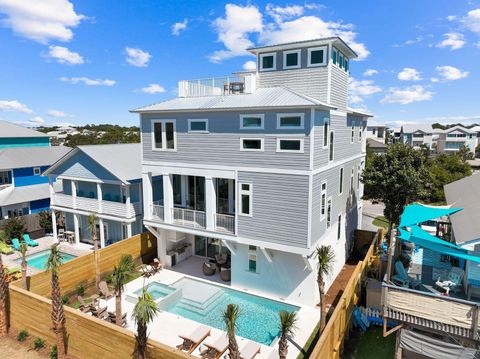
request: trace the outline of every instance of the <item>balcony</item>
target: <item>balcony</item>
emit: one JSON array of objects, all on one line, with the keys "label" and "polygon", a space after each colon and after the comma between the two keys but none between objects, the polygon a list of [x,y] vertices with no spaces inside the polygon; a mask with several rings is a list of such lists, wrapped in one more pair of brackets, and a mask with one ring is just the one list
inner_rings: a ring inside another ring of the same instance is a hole
[{"label": "balcony", "polygon": [[239,75],[235,75],[219,77],[191,80],[181,80],[178,84],[178,97],[192,97],[215,96],[233,95],[237,94],[250,93],[254,92],[256,85],[256,79],[255,74],[243,74]]},{"label": "balcony", "polygon": [[52,206],[74,209],[101,214],[111,215],[112,216],[126,218],[133,218],[136,216],[141,214],[141,207],[139,202],[129,204],[104,200],[100,201],[96,198],[76,197],[61,192],[53,193],[52,200]]}]

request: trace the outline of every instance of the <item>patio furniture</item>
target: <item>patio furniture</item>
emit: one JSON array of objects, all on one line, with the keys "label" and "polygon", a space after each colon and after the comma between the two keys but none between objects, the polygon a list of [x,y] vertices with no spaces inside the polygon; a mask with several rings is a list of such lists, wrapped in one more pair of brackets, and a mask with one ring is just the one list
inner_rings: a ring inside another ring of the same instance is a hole
[{"label": "patio furniture", "polygon": [[227,264],[228,260],[228,255],[225,253],[219,253],[214,256],[215,260],[215,263],[217,267],[218,271],[220,271],[221,267]]},{"label": "patio furniture", "polygon": [[401,261],[397,261],[395,264],[396,275],[392,275],[391,279],[395,284],[400,285],[403,287],[408,288],[408,287],[417,288],[421,283],[422,282],[409,276],[408,275]]},{"label": "patio furniture", "polygon": [[196,349],[201,342],[202,342],[210,335],[211,331],[208,327],[201,325],[187,335],[179,335],[180,338],[183,339],[183,343],[177,346],[177,348],[190,354]]},{"label": "patio furniture", "polygon": [[208,262],[204,262],[202,266],[202,268],[204,275],[209,276],[215,275],[216,269],[214,265],[214,264]]},{"label": "patio furniture", "polygon": [[12,246],[15,250],[19,251],[20,249],[20,243],[18,238],[13,238],[12,241]]},{"label": "patio furniture", "polygon": [[226,334],[222,334],[213,342],[207,342],[207,340],[204,344],[208,349],[201,356],[201,358],[217,359],[221,357],[223,353],[227,350],[228,346],[228,338]]},{"label": "patio furniture", "polygon": [[65,233],[65,229],[62,228],[58,230],[57,237],[59,241],[64,241],[66,240]]},{"label": "patio furniture", "polygon": [[96,307],[93,303],[89,303],[87,304],[82,296],[78,296],[77,298],[80,304],[79,309],[84,313],[93,312],[95,309],[96,311]]},{"label": "patio furniture", "polygon": [[227,281],[231,281],[231,269],[226,267],[221,267],[220,272],[220,278],[224,281],[229,282]]},{"label": "patio furniture", "polygon": [[240,350],[240,359],[252,359],[257,355],[260,353],[261,346],[257,343],[252,341],[248,341]]},{"label": "patio furniture", "polygon": [[23,234],[23,238],[26,244],[31,247],[36,247],[40,244],[36,241],[31,239],[29,235],[30,234]]},{"label": "patio furniture", "polygon": [[458,267],[452,267],[448,273],[446,280],[442,280],[439,277],[435,284],[435,285],[445,290],[448,296],[450,291],[458,291],[462,287],[462,283],[463,279],[465,273],[464,270]]},{"label": "patio furniture", "polygon": [[[116,324],[116,313],[112,312],[108,312],[108,316],[106,319],[113,324]],[[121,326],[124,327],[126,326],[127,322],[127,313],[125,313],[122,315],[121,322]]]},{"label": "patio furniture", "polygon": [[8,255],[13,253],[14,252],[11,247],[4,243],[5,242],[0,242],[0,253],[3,254]]},{"label": "patio furniture", "polygon": [[111,294],[108,288],[108,286],[106,282],[104,281],[100,281],[98,285],[98,288],[101,294],[104,298],[106,300],[114,296]]},{"label": "patio furniture", "polygon": [[67,239],[70,244],[72,244],[74,241],[75,237],[75,233],[72,231],[64,231],[65,238]]},{"label": "patio furniture", "polygon": [[93,310],[92,311],[93,316],[97,317],[101,319],[103,319],[107,317],[108,315],[107,311],[107,307],[103,307],[105,308],[96,308]]}]

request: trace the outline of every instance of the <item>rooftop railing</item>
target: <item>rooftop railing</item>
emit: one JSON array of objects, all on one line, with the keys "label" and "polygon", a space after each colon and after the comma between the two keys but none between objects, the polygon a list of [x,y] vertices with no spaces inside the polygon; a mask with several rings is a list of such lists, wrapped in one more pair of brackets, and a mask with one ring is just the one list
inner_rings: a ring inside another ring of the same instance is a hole
[{"label": "rooftop railing", "polygon": [[252,93],[255,89],[255,74],[247,74],[245,75],[236,75],[190,80],[181,80],[178,84],[178,97],[192,97],[215,96],[231,95],[247,93]]}]

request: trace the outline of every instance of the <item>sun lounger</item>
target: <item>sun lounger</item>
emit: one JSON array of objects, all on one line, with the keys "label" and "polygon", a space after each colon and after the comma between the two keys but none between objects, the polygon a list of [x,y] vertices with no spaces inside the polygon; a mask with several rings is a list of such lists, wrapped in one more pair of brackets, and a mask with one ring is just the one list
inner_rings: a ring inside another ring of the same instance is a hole
[{"label": "sun lounger", "polygon": [[3,242],[0,242],[0,253],[7,255],[12,254],[13,252],[12,248]]},{"label": "sun lounger", "polygon": [[216,359],[220,358],[225,351],[227,350],[229,342],[228,343],[228,338],[226,334],[222,334],[222,335],[212,342],[205,342],[204,344],[208,349],[207,351],[202,354],[201,358]]},{"label": "sun lounger", "polygon": [[30,234],[23,234],[23,238],[26,244],[31,247],[35,247],[39,245],[40,244],[36,241],[31,239],[29,235]]},{"label": "sun lounger", "polygon": [[243,359],[253,359],[256,355],[260,353],[261,346],[257,343],[252,341],[248,341],[240,350],[240,358]]},{"label": "sun lounger", "polygon": [[201,325],[187,335],[179,335],[180,338],[183,339],[183,343],[177,346],[178,349],[188,352],[190,354],[195,350],[202,341],[210,335],[210,328],[205,326]]},{"label": "sun lounger", "polygon": [[20,243],[18,238],[13,238],[12,241],[12,246],[15,250],[19,251],[20,249]]},{"label": "sun lounger", "polygon": [[80,304],[79,309],[84,313],[95,311],[96,309],[95,305],[93,303],[89,303],[87,304],[82,296],[78,296],[78,300]]},{"label": "sun lounger", "polygon": [[104,298],[104,299],[108,299],[114,296],[109,292],[108,286],[106,282],[105,281],[101,281],[98,286],[99,290],[100,290],[101,294]]}]

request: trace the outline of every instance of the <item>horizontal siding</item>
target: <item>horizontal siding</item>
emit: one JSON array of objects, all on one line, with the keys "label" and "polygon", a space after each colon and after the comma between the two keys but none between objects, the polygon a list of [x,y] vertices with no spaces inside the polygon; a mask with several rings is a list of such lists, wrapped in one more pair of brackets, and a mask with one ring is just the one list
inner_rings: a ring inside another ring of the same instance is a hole
[{"label": "horizontal siding", "polygon": [[238,236],[247,238],[279,244],[305,248],[307,244],[308,232],[308,206],[309,176],[267,174],[244,172],[238,172],[238,183],[246,182],[252,183],[253,197],[252,207],[254,212],[252,217],[238,215]]},{"label": "horizontal siding", "polygon": [[118,179],[92,159],[82,152],[77,152],[76,154],[68,159],[55,169],[52,174],[56,176],[62,176],[76,178],[81,179],[81,178],[97,180],[112,181],[118,181]]},{"label": "horizontal siding", "polygon": [[348,87],[348,73],[336,66],[332,65],[331,68],[331,96],[330,101],[331,105],[338,107],[339,110],[345,111],[347,107]]}]

